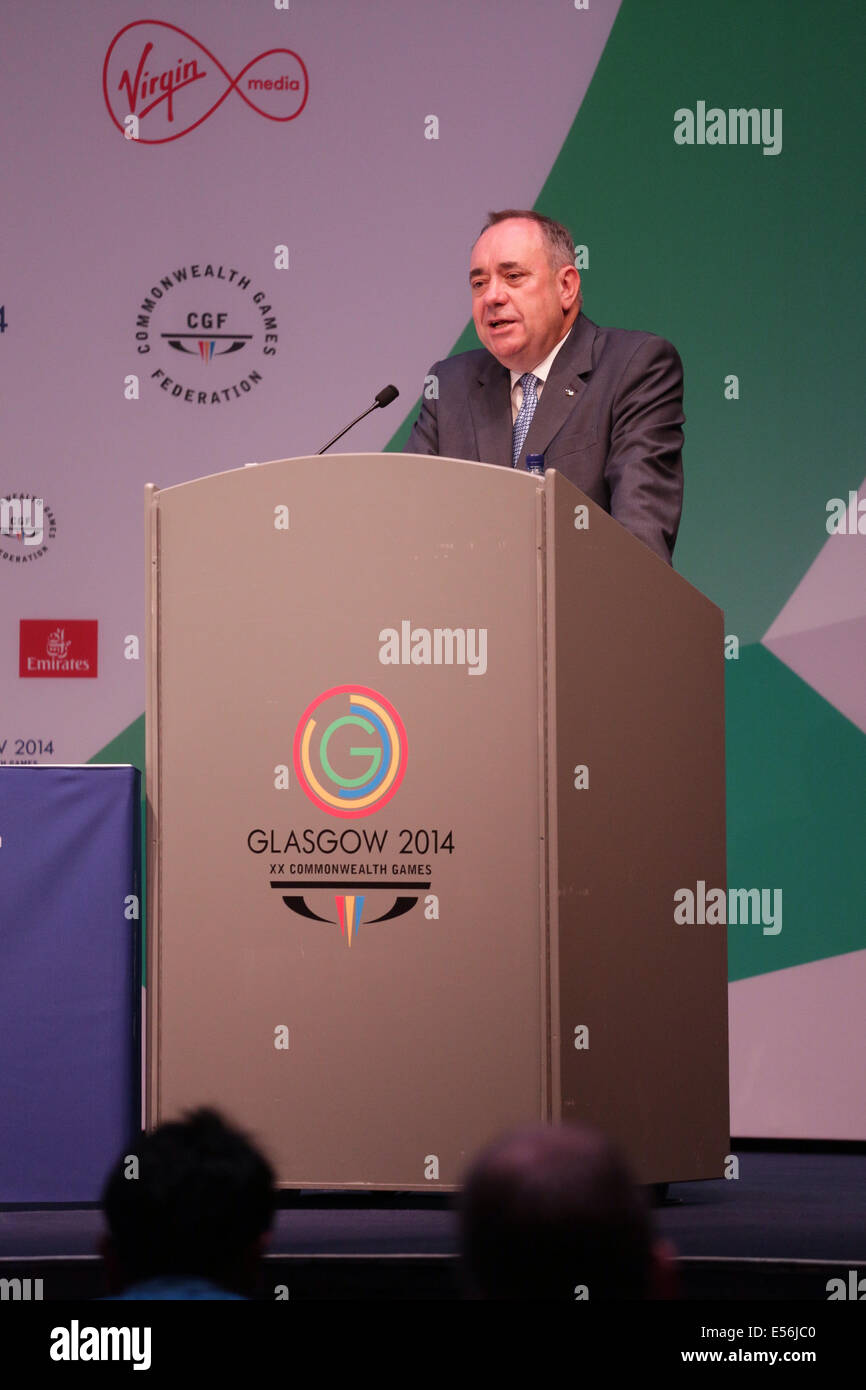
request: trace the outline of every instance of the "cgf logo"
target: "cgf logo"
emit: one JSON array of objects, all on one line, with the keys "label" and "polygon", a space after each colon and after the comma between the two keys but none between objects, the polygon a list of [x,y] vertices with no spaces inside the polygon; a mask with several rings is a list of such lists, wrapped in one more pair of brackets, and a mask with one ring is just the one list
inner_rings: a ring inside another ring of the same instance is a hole
[{"label": "cgf logo", "polygon": [[222,356],[239,351],[254,335],[247,333],[222,332],[229,317],[226,312],[191,312],[185,317],[186,328],[193,331],[163,332],[161,336],[175,351],[199,356],[204,363],[210,362],[214,356]]}]

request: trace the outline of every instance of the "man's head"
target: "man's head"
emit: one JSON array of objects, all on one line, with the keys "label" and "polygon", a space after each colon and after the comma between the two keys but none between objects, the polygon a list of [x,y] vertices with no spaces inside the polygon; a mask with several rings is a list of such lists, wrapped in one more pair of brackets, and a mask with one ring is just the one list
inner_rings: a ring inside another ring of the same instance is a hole
[{"label": "man's head", "polygon": [[102,1245],[110,1280],[115,1292],[141,1280],[168,1275],[199,1275],[233,1291],[246,1292],[251,1288],[275,1209],[274,1173],[267,1161],[243,1134],[229,1126],[212,1110],[200,1109],[180,1121],[164,1124],[141,1139],[134,1154],[123,1157],[108,1176],[102,1199],[110,1233]]},{"label": "man's head", "polygon": [[670,1260],[665,1248],[653,1242],[647,1205],[615,1149],[599,1133],[574,1125],[532,1127],[507,1134],[486,1148],[473,1164],[466,1179],[462,1203],[463,1254],[469,1295],[480,1299],[566,1300],[643,1299],[670,1293]]},{"label": "man's head", "polygon": [[531,211],[509,209],[489,214],[487,224],[473,247],[470,259],[470,280],[474,323],[481,342],[505,367],[522,373],[539,364],[572,326],[581,308],[580,277],[574,263],[574,246],[569,232],[562,225]]}]

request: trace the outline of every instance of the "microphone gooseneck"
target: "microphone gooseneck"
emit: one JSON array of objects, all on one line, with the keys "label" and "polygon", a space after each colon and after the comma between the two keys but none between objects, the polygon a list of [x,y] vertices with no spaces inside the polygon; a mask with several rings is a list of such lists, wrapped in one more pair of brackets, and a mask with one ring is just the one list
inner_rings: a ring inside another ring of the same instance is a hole
[{"label": "microphone gooseneck", "polygon": [[317,452],[317,456],[323,454],[329,449],[351,429],[374,410],[378,408],[384,408],[400,395],[398,389],[392,384],[380,390],[375,397],[372,405],[352,421]]}]

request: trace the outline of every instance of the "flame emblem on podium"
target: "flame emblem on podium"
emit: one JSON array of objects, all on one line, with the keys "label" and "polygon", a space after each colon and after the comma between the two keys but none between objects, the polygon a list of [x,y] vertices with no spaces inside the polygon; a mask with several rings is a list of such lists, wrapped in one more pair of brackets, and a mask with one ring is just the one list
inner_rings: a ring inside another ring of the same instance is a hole
[{"label": "flame emblem on podium", "polygon": [[336,897],[336,901],[340,924],[341,932],[347,939],[347,944],[351,949],[353,933],[359,928],[365,899],[364,896],[347,895]]},{"label": "flame emblem on podium", "polygon": [[[310,907],[303,893],[296,890],[311,885],[293,883],[289,881],[271,880],[271,887],[281,893],[283,901],[288,908],[304,919],[333,926],[339,925],[341,934],[350,948],[358,934],[364,907],[368,894],[335,894],[337,919],[322,916]],[[409,912],[418,903],[418,894],[408,895],[398,894],[391,908],[386,912],[364,922],[365,927],[395,919]],[[375,891],[381,891],[383,887],[394,886],[373,883],[369,886]],[[418,888],[428,889],[431,885],[429,880],[417,884]],[[294,893],[285,891],[294,888]],[[324,885],[315,885],[318,889]]]}]

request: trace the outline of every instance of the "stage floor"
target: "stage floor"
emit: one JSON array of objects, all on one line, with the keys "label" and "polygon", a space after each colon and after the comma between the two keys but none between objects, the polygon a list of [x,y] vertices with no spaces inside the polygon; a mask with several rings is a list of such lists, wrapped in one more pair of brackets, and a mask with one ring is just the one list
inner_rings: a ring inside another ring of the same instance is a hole
[{"label": "stage floor", "polygon": [[[798,1280],[799,1297],[825,1297],[826,1265],[856,1268],[866,1264],[866,1153],[786,1153],[744,1150],[739,1152],[739,1178],[725,1181],[671,1185],[668,1201],[653,1213],[658,1231],[672,1242],[680,1258],[689,1297],[750,1297],[775,1275],[773,1262],[779,1262],[776,1297],[791,1296],[792,1269]],[[372,1194],[364,1196],[313,1192],[297,1195],[278,1212],[271,1248],[273,1262],[308,1270],[318,1260],[317,1287],[327,1288],[327,1270],[357,1262],[357,1276],[380,1263],[382,1297],[386,1295],[388,1265],[404,1279],[414,1267],[440,1267],[435,1277],[442,1289],[453,1279],[457,1240],[457,1219],[451,1202],[443,1195]],[[98,1275],[97,1245],[104,1223],[98,1208],[11,1209],[0,1209],[0,1263],[4,1275],[39,1271],[65,1263],[86,1278],[89,1289]],[[702,1279],[711,1292],[701,1293]]]}]

